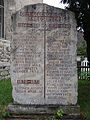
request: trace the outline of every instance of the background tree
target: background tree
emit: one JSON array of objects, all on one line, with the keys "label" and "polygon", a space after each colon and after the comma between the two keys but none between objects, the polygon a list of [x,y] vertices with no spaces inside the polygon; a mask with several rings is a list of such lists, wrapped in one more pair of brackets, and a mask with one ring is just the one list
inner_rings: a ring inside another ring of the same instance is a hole
[{"label": "background tree", "polygon": [[90,0],[62,0],[61,2],[65,3],[63,4],[67,3],[70,5],[66,8],[74,12],[75,14],[75,15],[77,22],[77,27],[78,27],[84,31],[84,39],[86,40],[87,46],[87,55],[89,63],[89,67],[90,65]]},{"label": "background tree", "polygon": [[83,32],[82,31],[78,31],[77,36],[78,39],[77,44],[77,56],[81,56],[81,58],[83,58],[87,56],[86,48],[87,48],[86,42],[83,37]]}]

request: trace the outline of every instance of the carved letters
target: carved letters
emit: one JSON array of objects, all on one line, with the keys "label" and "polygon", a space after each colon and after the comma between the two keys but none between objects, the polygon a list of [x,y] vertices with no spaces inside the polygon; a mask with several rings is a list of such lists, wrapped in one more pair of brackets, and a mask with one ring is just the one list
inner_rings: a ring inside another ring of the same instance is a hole
[{"label": "carved letters", "polygon": [[[75,24],[72,28],[73,15],[67,11],[52,7],[43,4],[43,6],[36,5],[35,9],[33,10],[31,5],[24,8],[14,15],[13,24],[13,38],[11,46],[12,50],[11,61],[12,59],[12,71],[13,91],[15,101],[24,104],[61,104],[65,105],[70,104],[76,104],[77,100],[77,86],[76,63],[75,59],[76,55],[76,41],[74,37],[73,38],[75,31]],[[53,8],[53,13],[52,11]],[[26,97],[27,99],[24,98]]]}]

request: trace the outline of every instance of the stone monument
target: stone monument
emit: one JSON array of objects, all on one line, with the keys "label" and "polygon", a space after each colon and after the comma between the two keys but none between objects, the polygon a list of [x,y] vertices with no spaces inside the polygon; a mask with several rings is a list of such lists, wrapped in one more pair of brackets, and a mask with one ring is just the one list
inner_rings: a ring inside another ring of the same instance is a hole
[{"label": "stone monument", "polygon": [[[39,4],[35,4],[26,6],[14,14],[13,13],[12,20],[12,30],[13,32],[11,44],[11,77],[13,89],[12,95],[13,95],[14,104],[13,105],[9,105],[9,110],[14,112],[17,113],[26,113],[31,114],[34,110],[34,112],[39,114],[39,109],[41,113],[41,114],[46,112],[51,113],[55,110],[56,110],[57,106],[62,108],[63,109],[68,112],[68,107],[69,109],[70,114],[74,114],[75,110],[78,115],[77,96],[77,77],[76,54],[76,46],[77,40],[76,23],[73,12],[68,11],[41,3],[37,3]],[[51,108],[56,108],[52,110]]]}]

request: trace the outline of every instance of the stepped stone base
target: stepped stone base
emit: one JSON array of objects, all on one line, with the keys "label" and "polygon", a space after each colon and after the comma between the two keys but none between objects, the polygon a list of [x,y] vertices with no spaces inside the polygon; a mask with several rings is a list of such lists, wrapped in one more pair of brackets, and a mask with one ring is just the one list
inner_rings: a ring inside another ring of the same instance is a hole
[{"label": "stepped stone base", "polygon": [[12,115],[9,117],[5,119],[8,120],[47,120],[51,117],[54,116],[57,111],[57,110],[61,109],[63,110],[65,115],[63,116],[62,120],[82,120],[80,114],[80,108],[77,104],[77,106],[68,106],[52,105],[21,105],[11,104],[8,106],[8,110]]}]

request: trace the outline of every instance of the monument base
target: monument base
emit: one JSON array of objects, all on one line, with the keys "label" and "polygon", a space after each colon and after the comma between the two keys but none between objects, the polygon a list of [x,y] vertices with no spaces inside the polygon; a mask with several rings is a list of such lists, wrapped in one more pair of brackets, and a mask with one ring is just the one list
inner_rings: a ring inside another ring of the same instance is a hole
[{"label": "monument base", "polygon": [[26,119],[31,120],[48,120],[49,118],[54,116],[57,111],[61,109],[62,111],[63,109],[64,114],[62,120],[81,120],[80,115],[80,107],[78,105],[74,106],[69,106],[53,105],[24,105],[14,104],[10,104],[8,107],[8,112],[12,113],[11,114],[11,116],[6,120],[28,120]]}]

